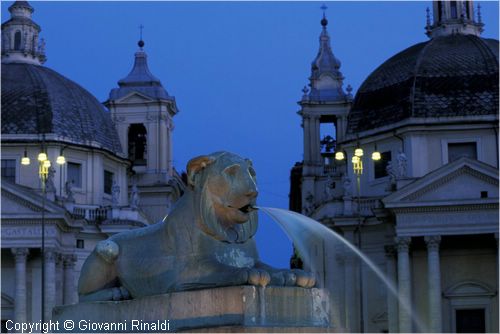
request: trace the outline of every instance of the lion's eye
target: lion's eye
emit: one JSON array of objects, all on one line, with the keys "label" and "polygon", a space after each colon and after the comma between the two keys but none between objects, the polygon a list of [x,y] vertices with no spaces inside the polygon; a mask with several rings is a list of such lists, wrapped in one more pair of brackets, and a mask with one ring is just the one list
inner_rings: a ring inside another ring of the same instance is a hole
[{"label": "lion's eye", "polygon": [[229,175],[233,176],[237,174],[237,173],[240,169],[240,165],[236,164],[229,166],[225,168],[223,172]]},{"label": "lion's eye", "polygon": [[248,169],[249,173],[252,177],[253,178],[257,177],[256,176],[256,173],[253,167],[249,167]]}]

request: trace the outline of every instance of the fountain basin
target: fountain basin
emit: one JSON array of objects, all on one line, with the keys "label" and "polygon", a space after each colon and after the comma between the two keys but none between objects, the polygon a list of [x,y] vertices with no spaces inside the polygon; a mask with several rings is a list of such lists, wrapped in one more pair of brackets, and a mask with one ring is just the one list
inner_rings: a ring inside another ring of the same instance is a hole
[{"label": "fountain basin", "polygon": [[[236,332],[333,332],[328,318],[329,311],[328,292],[322,289],[307,289],[296,287],[270,287],[264,288],[252,286],[232,286],[217,288],[178,292],[145,297],[124,301],[89,302],[66,306],[59,306],[53,309],[53,322],[57,321],[61,324],[71,319],[75,326],[73,332],[162,332],[171,331]],[[89,324],[121,324],[121,327],[103,329],[102,325],[91,325],[98,330],[91,329]]]}]

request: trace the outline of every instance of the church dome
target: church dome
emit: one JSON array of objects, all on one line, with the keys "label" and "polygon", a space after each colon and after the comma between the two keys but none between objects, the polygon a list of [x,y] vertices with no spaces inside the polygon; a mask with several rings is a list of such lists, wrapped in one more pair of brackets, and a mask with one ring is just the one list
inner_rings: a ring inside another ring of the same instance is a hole
[{"label": "church dome", "polygon": [[[79,85],[56,72],[43,66],[19,62],[21,63],[2,63],[1,89],[2,95],[1,129],[5,139],[5,135],[28,135],[51,134],[58,140],[81,145],[105,149],[119,155],[122,151],[116,130],[113,124],[109,113],[95,97]],[[22,140],[24,136],[14,136]]]},{"label": "church dome", "polygon": [[414,45],[390,58],[375,70],[363,83],[357,93],[348,118],[347,132],[352,134],[395,124],[404,120],[434,117],[446,117],[492,115],[498,114],[499,95],[498,70],[498,52],[499,44],[497,40],[484,38],[471,34],[451,34],[433,38],[428,41]]}]

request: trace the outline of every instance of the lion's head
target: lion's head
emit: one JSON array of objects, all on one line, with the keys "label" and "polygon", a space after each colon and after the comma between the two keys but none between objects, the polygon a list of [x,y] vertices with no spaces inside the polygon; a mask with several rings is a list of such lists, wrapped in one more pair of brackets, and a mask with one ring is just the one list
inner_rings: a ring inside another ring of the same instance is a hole
[{"label": "lion's head", "polygon": [[194,194],[195,215],[199,226],[204,232],[219,240],[238,243],[246,241],[254,235],[257,229],[258,217],[255,207],[257,194],[256,175],[251,161],[228,152],[217,152],[209,155],[197,157],[189,161],[187,168],[189,186]]}]

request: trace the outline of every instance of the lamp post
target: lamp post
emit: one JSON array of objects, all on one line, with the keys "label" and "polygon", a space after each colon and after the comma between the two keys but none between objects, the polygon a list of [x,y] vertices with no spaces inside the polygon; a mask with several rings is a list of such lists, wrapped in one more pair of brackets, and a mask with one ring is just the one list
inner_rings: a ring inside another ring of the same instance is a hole
[{"label": "lamp post", "polygon": [[[42,193],[42,202],[41,225],[41,319],[42,323],[45,323],[45,212],[46,190],[46,184],[49,174],[49,170],[51,166],[51,162],[48,158],[45,147],[45,137],[43,136],[41,147],[41,150],[37,157],[39,164],[38,172],[41,183]],[[21,165],[28,166],[31,162],[26,149],[25,147],[24,155],[21,160]],[[66,162],[61,150],[59,155],[56,160],[56,164],[62,165]]]},{"label": "lamp post", "polygon": [[[364,152],[358,143],[355,149],[351,160],[352,164],[353,172],[356,176],[357,194],[357,210],[358,224],[356,228],[358,239],[358,247],[361,251],[361,229],[362,225],[361,212],[360,189],[360,179],[363,172],[363,160]],[[363,291],[363,284],[362,265],[360,261],[359,271],[360,293],[360,328],[359,332],[364,332],[364,314]],[[346,161],[346,174],[347,172],[347,161],[346,159],[347,155],[345,151],[341,150],[337,150],[335,153],[335,159],[339,161]],[[375,161],[379,161],[381,158],[381,153],[377,150],[377,146],[375,143],[375,149],[370,158]]]}]

